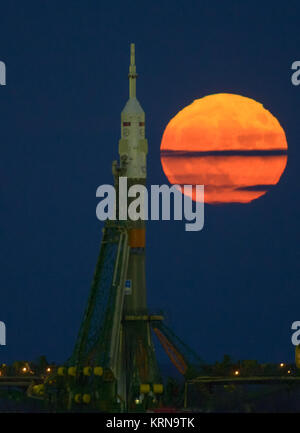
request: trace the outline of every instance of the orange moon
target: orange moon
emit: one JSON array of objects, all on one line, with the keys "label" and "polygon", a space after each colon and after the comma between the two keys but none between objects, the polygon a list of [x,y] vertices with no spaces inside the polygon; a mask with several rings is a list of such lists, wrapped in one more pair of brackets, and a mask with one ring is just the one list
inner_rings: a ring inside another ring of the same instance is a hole
[{"label": "orange moon", "polygon": [[[164,172],[171,184],[184,185],[204,185],[204,201],[211,204],[232,203],[245,203],[250,202],[262,196],[278,182],[287,164],[287,142],[285,133],[278,120],[261,104],[250,98],[238,95],[222,93],[210,95],[197,100],[180,111],[171,119],[164,131],[161,144],[161,161]],[[193,191],[193,200],[195,200],[195,191]]]}]

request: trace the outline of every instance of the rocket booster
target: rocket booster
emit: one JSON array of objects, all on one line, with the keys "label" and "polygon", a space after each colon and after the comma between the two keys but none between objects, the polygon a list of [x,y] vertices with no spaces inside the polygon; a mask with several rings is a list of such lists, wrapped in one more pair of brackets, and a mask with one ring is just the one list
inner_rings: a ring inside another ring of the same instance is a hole
[{"label": "rocket booster", "polygon": [[136,79],[137,77],[135,61],[135,46],[132,42],[131,46],[129,74],[128,73],[129,83],[129,98],[121,114],[121,138],[119,141],[119,153],[123,166],[125,165],[125,176],[130,179],[146,179],[146,157],[148,150],[148,145],[147,140],[145,137],[145,114],[139,102],[136,97]]}]

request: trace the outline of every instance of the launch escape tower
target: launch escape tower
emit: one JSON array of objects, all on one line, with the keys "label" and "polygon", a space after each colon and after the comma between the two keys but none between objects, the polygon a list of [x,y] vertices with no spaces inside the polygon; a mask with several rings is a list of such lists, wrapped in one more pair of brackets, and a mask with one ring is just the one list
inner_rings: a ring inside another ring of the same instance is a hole
[{"label": "launch escape tower", "polygon": [[38,386],[36,392],[44,395],[48,402],[54,406],[74,410],[81,406],[103,411],[120,411],[143,410],[160,404],[163,392],[163,386],[157,363],[152,337],[155,334],[173,363],[183,375],[189,374],[193,365],[201,365],[201,360],[176,337],[170,329],[163,324],[163,316],[159,314],[150,314],[147,309],[145,273],[145,222],[141,220],[122,219],[121,215],[124,210],[118,206],[118,196],[125,191],[119,191],[119,177],[127,177],[127,190],[131,185],[146,184],[146,160],[148,145],[145,135],[145,114],[136,97],[136,85],[135,46],[131,44],[129,75],[129,98],[121,114],[121,138],[119,142],[119,162],[114,161],[112,165],[116,192],[116,221],[106,220],[98,259],[87,305],[72,356],[65,365],[58,368],[55,374],[49,377],[43,387]]}]

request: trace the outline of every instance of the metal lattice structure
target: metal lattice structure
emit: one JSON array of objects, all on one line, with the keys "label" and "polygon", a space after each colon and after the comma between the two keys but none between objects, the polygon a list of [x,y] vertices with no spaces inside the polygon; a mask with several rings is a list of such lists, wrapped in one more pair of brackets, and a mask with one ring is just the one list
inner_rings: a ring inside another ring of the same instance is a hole
[{"label": "metal lattice structure", "polygon": [[205,371],[206,363],[187,345],[164,323],[160,321],[156,322],[153,322],[152,326],[153,330],[173,364],[174,364],[178,371],[187,378],[194,377],[197,375],[201,374]]},{"label": "metal lattice structure", "polygon": [[124,268],[128,261],[129,248],[127,244],[127,232],[124,226],[108,222],[104,228],[99,257],[97,263],[86,310],[83,319],[73,354],[69,361],[69,365],[100,365],[109,369],[115,360],[110,359],[113,336],[113,331],[118,332],[113,326],[115,311],[118,307],[122,311],[123,302],[122,293],[120,293],[125,285],[125,277]]}]

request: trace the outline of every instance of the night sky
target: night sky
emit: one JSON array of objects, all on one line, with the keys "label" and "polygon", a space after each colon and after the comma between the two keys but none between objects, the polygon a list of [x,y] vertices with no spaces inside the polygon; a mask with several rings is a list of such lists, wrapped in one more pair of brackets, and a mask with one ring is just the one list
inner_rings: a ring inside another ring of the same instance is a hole
[{"label": "night sky", "polygon": [[235,359],[256,359],[262,362],[292,361],[294,357],[291,323],[300,319],[299,225],[300,209],[299,186],[300,148],[300,88],[291,84],[291,63],[300,59],[299,6],[298,2],[230,1],[175,1],[107,2],[87,1],[11,2],[0,4],[0,58],[7,66],[7,85],[0,87],[0,242],[1,290],[0,319],[7,325],[7,346],[0,346],[0,362],[11,362],[17,359],[33,359],[42,354],[57,362],[64,362],[71,354],[87,299],[100,245],[102,224],[96,217],[96,188],[102,184],[112,184],[111,162],[118,157],[118,141],[120,137],[120,114],[128,98],[129,43],[136,43],[137,96],[146,114],[146,135],[149,143],[148,166],[148,184],[167,184],[160,162],[160,145],[164,128],[176,113],[195,99],[218,92],[236,93],[260,101],[280,122],[286,133],[288,145],[288,164],[279,184],[263,197],[249,204],[205,205],[205,228],[199,232],[185,232],[183,222],[148,222],[147,227],[147,284],[149,308],[164,311],[173,330],[204,359],[210,362],[220,360],[226,352]]}]

